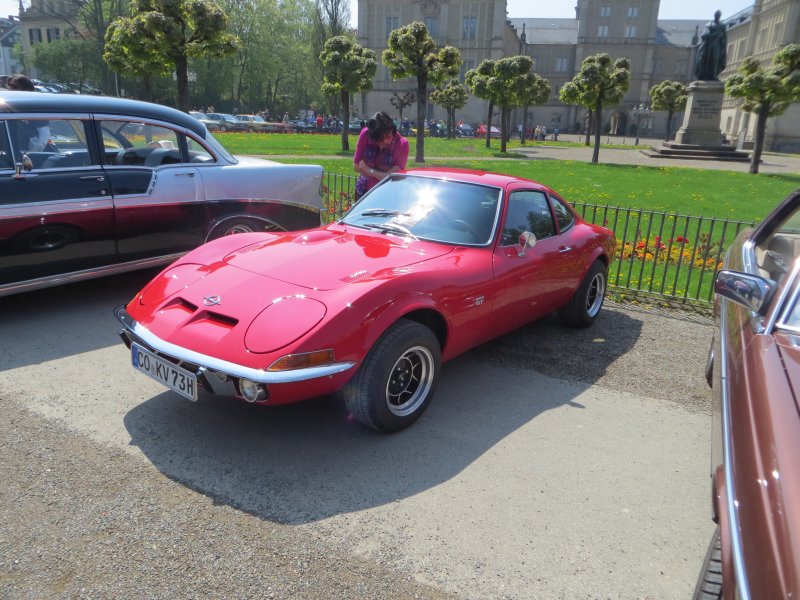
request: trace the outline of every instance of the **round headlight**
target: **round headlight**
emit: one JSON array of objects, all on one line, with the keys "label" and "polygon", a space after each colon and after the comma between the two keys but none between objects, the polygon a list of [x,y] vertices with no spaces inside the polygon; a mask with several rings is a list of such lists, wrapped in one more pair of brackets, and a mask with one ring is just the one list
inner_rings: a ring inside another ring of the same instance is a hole
[{"label": "round headlight", "polygon": [[239,390],[243,398],[248,402],[262,402],[266,400],[267,395],[265,390],[261,384],[245,379],[241,379],[239,382]]}]

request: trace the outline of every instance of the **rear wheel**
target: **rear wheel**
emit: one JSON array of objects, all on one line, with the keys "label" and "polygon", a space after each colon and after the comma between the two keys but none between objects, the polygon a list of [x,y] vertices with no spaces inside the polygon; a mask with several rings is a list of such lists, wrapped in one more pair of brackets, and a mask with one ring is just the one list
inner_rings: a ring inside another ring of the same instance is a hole
[{"label": "rear wheel", "polygon": [[402,319],[389,328],[371,349],[360,368],[343,390],[342,394],[347,408],[356,420],[367,426],[380,431],[389,432],[397,431],[408,427],[426,410],[437,387],[441,362],[441,353],[439,341],[430,329],[416,322]]},{"label": "rear wheel", "polygon": [[719,526],[712,537],[698,580],[692,600],[719,600],[722,596],[722,564]]},{"label": "rear wheel", "polygon": [[273,231],[280,231],[281,228],[272,223],[250,218],[236,218],[225,221],[216,227],[208,237],[208,241],[230,235],[245,233]]},{"label": "rear wheel", "polygon": [[592,324],[599,314],[603,304],[607,283],[607,269],[603,261],[597,260],[593,264],[568,304],[559,310],[559,314],[562,320],[568,325],[575,327],[586,327]]}]

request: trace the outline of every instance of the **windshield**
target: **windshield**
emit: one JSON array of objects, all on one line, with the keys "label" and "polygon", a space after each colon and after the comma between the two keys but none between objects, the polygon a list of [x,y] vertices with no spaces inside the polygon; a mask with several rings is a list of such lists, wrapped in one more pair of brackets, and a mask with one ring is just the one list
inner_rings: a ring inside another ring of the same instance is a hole
[{"label": "windshield", "polygon": [[349,210],[340,222],[350,225],[382,231],[387,234],[408,236],[433,241],[463,245],[486,245],[491,242],[497,220],[501,190],[495,187],[418,176],[394,175],[374,188]]}]

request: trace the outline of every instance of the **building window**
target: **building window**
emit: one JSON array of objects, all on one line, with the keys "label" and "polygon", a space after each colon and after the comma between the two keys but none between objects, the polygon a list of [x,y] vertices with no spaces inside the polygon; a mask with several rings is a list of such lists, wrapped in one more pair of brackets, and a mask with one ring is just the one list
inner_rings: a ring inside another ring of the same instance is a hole
[{"label": "building window", "polygon": [[424,17],[424,23],[428,31],[432,38],[437,38],[439,34],[438,31],[438,17]]},{"label": "building window", "polygon": [[688,61],[681,60],[676,62],[675,69],[675,74],[677,75],[686,76],[688,69]]},{"label": "building window", "polygon": [[466,73],[471,70],[475,69],[475,60],[464,60],[461,65],[460,70],[460,74],[459,79],[462,83],[465,81]]},{"label": "building window", "polygon": [[463,18],[462,39],[475,39],[477,31],[477,16],[466,16]]},{"label": "building window", "polygon": [[60,32],[58,28],[51,27],[46,29],[48,43],[56,41],[60,39]]},{"label": "building window", "polygon": [[611,15],[611,6],[601,6],[600,9],[600,17],[610,17]]},{"label": "building window", "polygon": [[602,25],[598,26],[598,37],[602,38],[607,37],[608,37],[608,26],[606,25]]},{"label": "building window", "polygon": [[31,45],[37,44],[42,42],[42,34],[40,28],[30,28],[29,31],[29,40]]},{"label": "building window", "polygon": [[637,27],[635,26],[626,26],[625,31],[625,37],[628,38],[635,38],[637,33]]},{"label": "building window", "polygon": [[653,62],[653,74],[660,74],[664,71],[663,64],[663,59],[661,58],[655,58]]},{"label": "building window", "polygon": [[568,69],[568,58],[556,58],[555,70],[558,72],[566,72]]},{"label": "building window", "polygon": [[399,28],[399,16],[389,16],[385,18],[386,30],[387,39],[392,31]]},{"label": "building window", "polygon": [[627,16],[630,17],[638,17],[638,7],[636,6],[629,6],[628,9]]}]

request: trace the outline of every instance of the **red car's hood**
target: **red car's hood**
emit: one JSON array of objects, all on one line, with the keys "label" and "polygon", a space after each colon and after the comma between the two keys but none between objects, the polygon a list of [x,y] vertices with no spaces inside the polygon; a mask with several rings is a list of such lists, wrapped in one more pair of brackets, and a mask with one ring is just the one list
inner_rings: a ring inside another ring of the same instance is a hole
[{"label": "red car's hood", "polygon": [[332,226],[325,229],[296,233],[283,234],[263,243],[248,246],[226,256],[224,262],[240,269],[310,289],[330,290],[361,280],[391,276],[396,270],[452,252],[452,247],[420,241],[407,242],[400,238],[355,229]]}]

